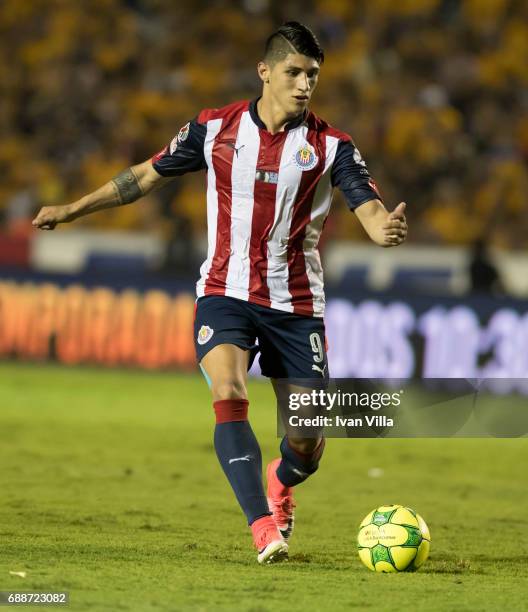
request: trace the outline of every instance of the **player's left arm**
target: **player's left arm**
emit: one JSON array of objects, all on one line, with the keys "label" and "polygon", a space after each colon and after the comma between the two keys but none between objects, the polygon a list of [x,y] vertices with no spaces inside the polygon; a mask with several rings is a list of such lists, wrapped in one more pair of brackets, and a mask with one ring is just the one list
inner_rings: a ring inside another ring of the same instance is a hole
[{"label": "player's left arm", "polygon": [[405,241],[407,234],[407,225],[405,215],[405,210],[406,204],[402,201],[392,212],[388,212],[382,202],[378,199],[373,199],[362,204],[355,209],[356,216],[373,242],[380,246],[385,247],[397,246]]},{"label": "player's left arm", "polygon": [[364,160],[348,134],[340,133],[340,137],[332,167],[332,185],[341,190],[350,209],[354,211],[360,222],[371,239],[380,246],[385,247],[397,246],[405,241],[407,234],[407,225],[405,215],[406,204],[402,202],[391,212],[387,211],[382,201],[378,188],[369,173]]}]

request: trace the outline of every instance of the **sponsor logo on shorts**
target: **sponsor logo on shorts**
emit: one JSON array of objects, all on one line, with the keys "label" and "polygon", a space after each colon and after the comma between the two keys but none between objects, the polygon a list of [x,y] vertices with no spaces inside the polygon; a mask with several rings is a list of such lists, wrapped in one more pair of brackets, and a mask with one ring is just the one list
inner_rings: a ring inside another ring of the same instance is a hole
[{"label": "sponsor logo on shorts", "polygon": [[202,325],[198,333],[197,340],[197,341],[199,345],[203,345],[207,343],[212,337],[214,333],[213,329],[206,325]]},{"label": "sponsor logo on shorts", "polygon": [[298,149],[294,155],[293,159],[296,165],[304,171],[313,169],[318,163],[318,158],[313,147],[307,143],[306,143]]},{"label": "sponsor logo on shorts", "polygon": [[314,364],[313,366],[312,364],[312,370],[320,372],[323,378],[325,375],[325,371],[327,366],[325,363],[322,368]]}]

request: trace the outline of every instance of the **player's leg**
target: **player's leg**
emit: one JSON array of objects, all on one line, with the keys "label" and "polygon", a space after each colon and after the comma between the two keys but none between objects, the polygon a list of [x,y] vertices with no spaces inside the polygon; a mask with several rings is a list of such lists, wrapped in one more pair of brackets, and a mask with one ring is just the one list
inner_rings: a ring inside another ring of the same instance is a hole
[{"label": "player's leg", "polygon": [[269,515],[269,511],[261,480],[262,466],[261,451],[248,419],[248,406],[246,383],[249,352],[231,344],[216,345],[200,362],[210,381],[216,422],[214,434],[214,445],[218,459],[231,485],[239,503],[250,525],[260,518]]},{"label": "player's leg", "polygon": [[[288,541],[292,534],[294,526],[294,515],[295,503],[293,495],[295,486],[302,483],[317,471],[325,446],[325,441],[320,428],[310,432],[311,437],[302,437],[294,432],[288,432],[282,439],[280,445],[280,457],[275,459],[268,464],[266,472],[267,480],[267,496],[270,509],[283,538]],[[279,407],[285,394],[307,392],[307,388],[289,384],[283,380],[273,380],[273,382]],[[283,415],[287,410],[279,408]]]},{"label": "player's leg", "polygon": [[[261,346],[261,365],[265,374],[271,376],[279,408],[286,415],[289,394],[310,392],[312,388],[320,389],[326,387],[328,376],[328,368],[326,352],[324,324],[322,320],[285,313],[279,313],[272,316],[263,315],[264,321],[259,338]],[[304,481],[317,471],[324,450],[325,442],[321,428],[308,431],[288,430],[280,445],[281,457],[274,460],[267,467],[268,501],[279,529],[286,540],[291,536],[294,523],[294,511],[293,488]]]},{"label": "player's leg", "polygon": [[[304,481],[318,469],[320,460],[324,450],[325,442],[322,427],[292,427],[288,425],[287,418],[291,413],[288,408],[289,404],[289,399],[292,395],[309,394],[314,389],[318,392],[322,389],[317,380],[306,380],[306,386],[297,384],[300,381],[291,382],[287,379],[272,379],[273,386],[277,400],[277,405],[286,430],[286,434],[281,441],[280,448],[282,459],[278,465],[278,477],[286,487],[292,487]],[[320,414],[320,406],[307,405],[296,411],[296,415],[302,418],[312,419]]]},{"label": "player's leg", "polygon": [[[275,562],[287,556],[287,548],[271,516],[262,484],[262,464],[261,451],[248,419],[247,374],[250,358],[250,348],[254,343],[251,333],[251,321],[247,320],[244,305],[229,298],[216,298],[199,301],[195,321],[198,355],[201,367],[210,385],[216,419],[214,442],[216,454],[252,530],[256,547],[259,551],[258,560],[264,563]],[[203,342],[208,335],[212,345],[206,347],[209,341]],[[210,330],[202,334],[200,344],[200,333],[202,329]],[[238,345],[228,343],[230,339]]]},{"label": "player's leg", "polygon": [[250,351],[231,344],[226,343],[214,346],[203,358],[200,363],[209,380],[213,401],[222,401],[234,399],[247,401],[247,371],[249,363]]},{"label": "player's leg", "polygon": [[283,541],[271,516],[262,483],[262,460],[260,448],[247,417],[248,409],[246,382],[249,357],[249,352],[229,343],[215,346],[203,359],[201,365],[210,382],[216,417],[214,444],[217,456],[251,528],[258,553],[258,561],[262,563],[276,562],[286,557],[288,548]]}]

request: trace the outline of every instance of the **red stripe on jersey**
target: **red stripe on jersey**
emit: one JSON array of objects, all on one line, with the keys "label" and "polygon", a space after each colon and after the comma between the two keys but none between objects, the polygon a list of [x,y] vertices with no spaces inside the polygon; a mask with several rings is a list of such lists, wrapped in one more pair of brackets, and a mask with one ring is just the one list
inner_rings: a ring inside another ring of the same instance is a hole
[{"label": "red stripe on jersey", "polygon": [[203,109],[199,114],[197,118],[198,123],[204,124],[213,119],[217,119],[221,118],[228,121],[238,114],[238,115],[248,109],[249,105],[249,100],[243,100],[241,101],[237,101],[221,108],[209,109]]},{"label": "red stripe on jersey", "polygon": [[[268,260],[268,245],[269,233],[274,223],[277,183],[257,180],[254,185],[254,205],[252,219],[251,237],[249,253],[250,260],[249,301],[255,301],[252,296],[258,296],[258,303],[268,307],[272,306],[267,282]],[[275,173],[279,172],[281,157],[287,134],[286,130],[273,136],[261,129],[260,134],[260,144],[257,165],[257,169]]]},{"label": "red stripe on jersey", "polygon": [[221,129],[215,139],[212,152],[212,159],[216,180],[216,188],[218,200],[217,231],[215,252],[205,285],[204,295],[213,294],[225,294],[227,273],[229,265],[231,245],[231,215],[232,193],[231,177],[233,156],[235,152],[232,144],[236,140],[243,108],[240,104],[241,109],[236,116],[229,115],[224,118]]},{"label": "red stripe on jersey", "polygon": [[217,113],[217,109],[203,109],[199,114],[197,118],[197,122],[203,124],[207,123],[211,119],[215,118],[215,114]]},{"label": "red stripe on jersey", "polygon": [[326,140],[323,136],[320,140],[316,131],[309,130],[307,136],[308,143],[313,146],[318,157],[317,165],[311,170],[303,172],[299,186],[297,198],[294,204],[288,246],[288,257],[289,279],[288,288],[292,298],[292,303],[295,314],[313,316],[313,296],[306,270],[306,264],[304,254],[303,244],[306,233],[306,228],[310,221],[313,200],[316,189],[324,170],[326,157]]},{"label": "red stripe on jersey", "polygon": [[351,142],[353,143],[351,136],[348,134],[331,126],[327,125],[325,131],[326,135],[338,138],[340,140],[347,142]]}]

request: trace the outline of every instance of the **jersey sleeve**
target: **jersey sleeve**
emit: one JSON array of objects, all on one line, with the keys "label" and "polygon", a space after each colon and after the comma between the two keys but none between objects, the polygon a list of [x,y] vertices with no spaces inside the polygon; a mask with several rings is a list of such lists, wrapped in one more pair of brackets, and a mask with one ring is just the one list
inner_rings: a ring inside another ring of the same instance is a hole
[{"label": "jersey sleeve", "polygon": [[201,123],[195,118],[183,126],[178,133],[165,148],[152,158],[152,164],[155,170],[162,176],[179,176],[189,172],[194,172],[206,168],[206,163],[204,155],[204,143],[207,129],[206,124]]},{"label": "jersey sleeve", "polygon": [[332,168],[332,185],[339,188],[342,192],[350,209],[354,210],[362,204],[370,200],[377,199],[381,200],[381,196],[375,183],[368,171],[365,162],[362,158],[360,152],[349,137],[341,139],[338,144],[336,154]]}]

